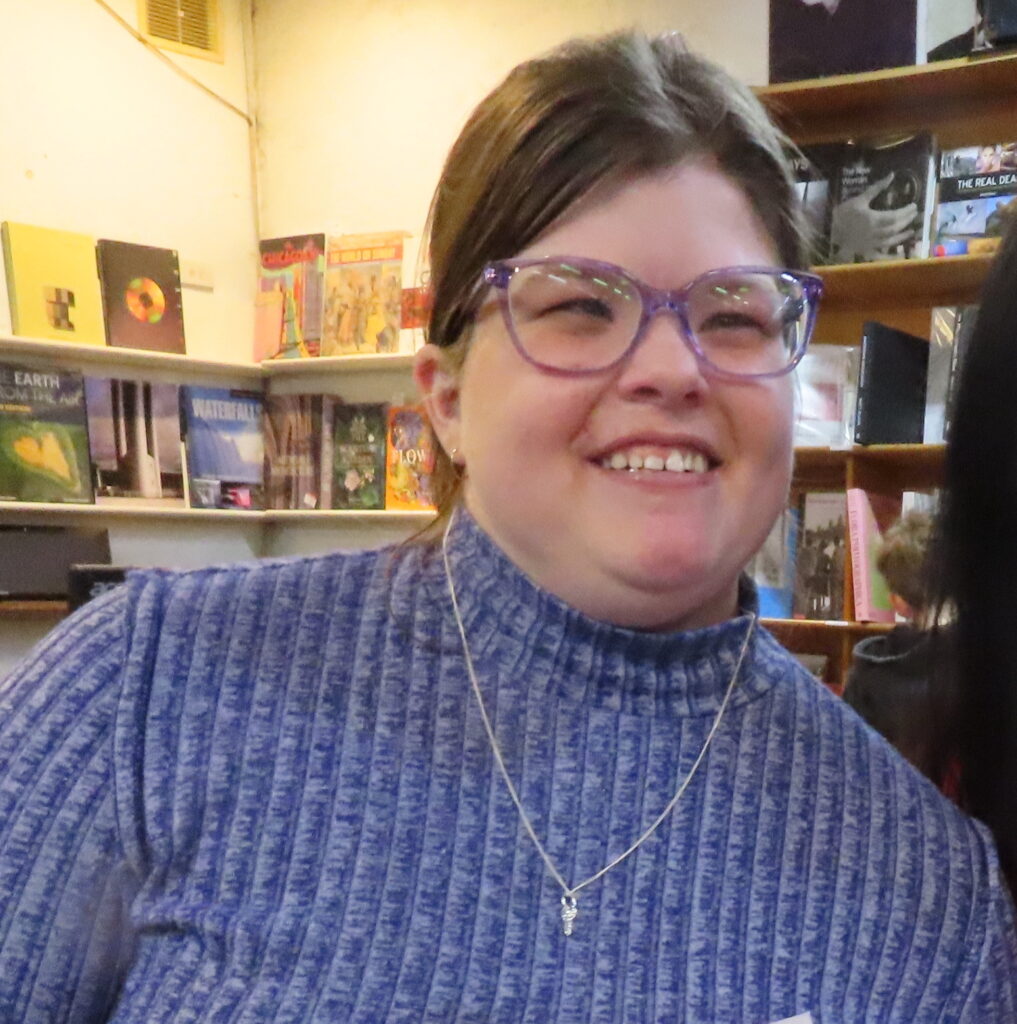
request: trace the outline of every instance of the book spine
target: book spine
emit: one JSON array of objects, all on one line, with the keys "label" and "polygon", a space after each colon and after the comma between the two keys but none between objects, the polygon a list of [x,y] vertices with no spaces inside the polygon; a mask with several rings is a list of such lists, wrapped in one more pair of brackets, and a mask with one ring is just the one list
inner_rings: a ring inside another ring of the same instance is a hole
[{"label": "book spine", "polygon": [[866,394],[870,386],[872,356],[871,347],[872,346],[869,323],[863,324],[863,330],[859,358],[858,383],[855,403],[854,424],[854,442],[860,444],[866,444],[867,427],[866,410]]},{"label": "book spine", "polygon": [[868,500],[863,488],[848,488],[846,492],[848,527],[852,576],[852,587],[854,603],[854,620],[859,621],[870,621],[872,610],[868,598],[870,586],[868,552],[868,529],[867,508]]}]

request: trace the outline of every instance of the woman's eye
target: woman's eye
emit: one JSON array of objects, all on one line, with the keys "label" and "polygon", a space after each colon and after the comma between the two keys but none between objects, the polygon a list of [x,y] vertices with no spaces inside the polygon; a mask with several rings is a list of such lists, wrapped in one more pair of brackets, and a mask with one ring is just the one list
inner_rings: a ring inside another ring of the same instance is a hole
[{"label": "woman's eye", "polygon": [[773,324],[763,323],[760,319],[745,313],[727,312],[713,314],[701,323],[698,328],[699,331],[750,330],[760,333],[769,333]]},{"label": "woman's eye", "polygon": [[578,297],[559,301],[546,307],[542,312],[543,317],[558,314],[570,314],[609,321],[614,318],[613,311],[607,303],[592,297]]}]

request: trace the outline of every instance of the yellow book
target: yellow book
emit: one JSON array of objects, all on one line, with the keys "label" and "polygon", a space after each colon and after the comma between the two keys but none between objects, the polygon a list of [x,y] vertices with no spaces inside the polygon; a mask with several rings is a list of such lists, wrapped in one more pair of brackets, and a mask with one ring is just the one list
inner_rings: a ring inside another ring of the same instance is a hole
[{"label": "yellow book", "polygon": [[96,260],[94,240],[86,235],[5,221],[2,226],[2,238],[13,333],[22,336],[105,346],[106,342]]}]

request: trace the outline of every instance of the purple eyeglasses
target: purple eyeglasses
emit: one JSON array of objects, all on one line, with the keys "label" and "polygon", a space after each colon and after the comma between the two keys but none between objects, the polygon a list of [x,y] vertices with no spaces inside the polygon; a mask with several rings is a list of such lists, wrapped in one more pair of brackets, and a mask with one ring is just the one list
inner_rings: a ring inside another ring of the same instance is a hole
[{"label": "purple eyeglasses", "polygon": [[715,374],[737,378],[767,378],[789,373],[803,356],[813,331],[823,286],[820,277],[809,273],[771,267],[741,266],[709,270],[676,291],[653,288],[620,266],[581,257],[516,258],[489,263],[483,271],[483,282],[497,290],[502,314],[511,340],[523,358],[544,371],[567,375],[591,374],[612,368],[627,358],[642,340],[653,317],[662,311],[672,314],[680,325],[682,337],[703,368]]}]

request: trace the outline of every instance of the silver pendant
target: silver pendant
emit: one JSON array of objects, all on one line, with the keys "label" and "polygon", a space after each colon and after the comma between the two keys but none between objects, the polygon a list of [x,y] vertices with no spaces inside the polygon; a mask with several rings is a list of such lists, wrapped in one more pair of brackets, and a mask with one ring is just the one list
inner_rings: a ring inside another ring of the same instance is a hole
[{"label": "silver pendant", "polygon": [[563,895],[561,898],[561,917],[564,936],[571,936],[573,933],[573,923],[578,913],[576,896],[571,895]]}]

